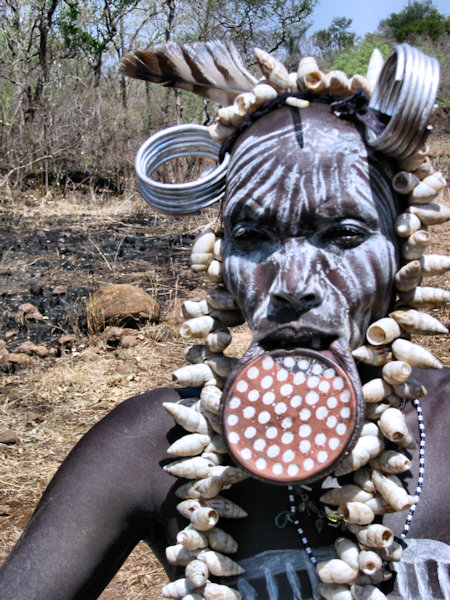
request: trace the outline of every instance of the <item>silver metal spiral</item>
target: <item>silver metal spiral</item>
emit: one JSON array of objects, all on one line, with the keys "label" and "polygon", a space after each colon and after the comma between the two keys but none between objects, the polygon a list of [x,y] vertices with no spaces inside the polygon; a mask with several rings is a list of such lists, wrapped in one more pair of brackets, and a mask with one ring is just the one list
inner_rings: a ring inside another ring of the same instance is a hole
[{"label": "silver metal spiral", "polygon": [[139,179],[140,191],[145,200],[156,210],[165,214],[174,215],[182,215],[197,211],[218,201],[225,195],[225,182],[229,156],[227,155],[221,164],[197,180],[185,183],[178,183],[168,184],[154,181],[150,176],[159,166],[172,159],[184,156],[198,155],[218,161],[220,146],[211,139],[207,127],[196,124],[185,124],[167,128],[153,135],[144,142],[138,151],[135,162],[135,169]]},{"label": "silver metal spiral", "polygon": [[407,44],[402,44],[395,47],[387,57],[368,106],[389,117],[389,121],[382,133],[378,136],[368,129],[366,131],[367,142],[373,147],[390,156],[400,159],[405,158],[415,153],[423,144],[429,130],[429,124],[437,94],[440,78],[440,71],[439,62],[434,58]]}]

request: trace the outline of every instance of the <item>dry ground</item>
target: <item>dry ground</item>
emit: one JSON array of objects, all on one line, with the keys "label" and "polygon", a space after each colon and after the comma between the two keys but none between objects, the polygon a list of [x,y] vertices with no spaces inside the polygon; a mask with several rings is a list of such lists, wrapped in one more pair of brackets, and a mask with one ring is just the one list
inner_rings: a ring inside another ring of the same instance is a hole
[{"label": "dry ground", "polygon": [[[180,299],[200,293],[202,284],[188,268],[189,243],[202,226],[213,217],[214,213],[182,219],[155,216],[137,196],[127,200],[79,195],[63,198],[28,196],[0,202],[0,247],[4,254],[0,266],[0,339],[5,339],[7,332],[14,331],[7,343],[11,351],[25,339],[46,345],[54,353],[45,359],[33,358],[29,367],[0,373],[0,431],[7,429],[16,434],[17,442],[0,445],[0,563],[18,538],[43,490],[64,457],[84,432],[123,399],[147,389],[167,384],[174,365],[181,364],[185,342],[179,338],[175,307]],[[88,337],[83,312],[86,298],[105,282],[137,284],[161,302],[163,318],[160,324],[146,326],[140,330],[138,347],[129,348],[108,346],[101,337]],[[147,548],[141,543],[102,595],[103,600],[160,599],[160,583],[166,578]],[[34,303],[47,319],[39,323],[25,322],[17,317],[17,309],[22,302]],[[449,339],[442,336],[425,342],[450,367]],[[448,227],[436,228],[432,251],[450,254]],[[445,172],[448,146],[441,143],[434,161]],[[65,333],[76,333],[76,340],[63,352],[57,340]],[[445,308],[431,311],[449,327],[449,314]],[[242,349],[248,337],[244,329],[237,337],[238,350]],[[439,284],[450,289],[447,276],[440,278]],[[54,294],[56,286],[65,286],[64,294]]]}]

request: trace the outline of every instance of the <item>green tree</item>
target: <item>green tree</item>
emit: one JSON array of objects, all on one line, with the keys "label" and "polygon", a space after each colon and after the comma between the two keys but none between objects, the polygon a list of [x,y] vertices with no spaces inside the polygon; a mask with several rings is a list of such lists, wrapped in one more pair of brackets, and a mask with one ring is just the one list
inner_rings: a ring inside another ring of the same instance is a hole
[{"label": "green tree", "polygon": [[373,34],[367,34],[363,40],[356,45],[339,54],[335,59],[332,65],[332,69],[338,69],[344,71],[349,77],[357,73],[362,74],[366,73],[370,58],[374,49],[378,48],[381,52],[384,58],[389,54],[390,48],[389,44],[380,36]]},{"label": "green tree", "polygon": [[380,22],[379,29],[382,34],[391,35],[396,41],[401,42],[416,39],[420,37],[427,37],[434,41],[438,40],[449,34],[450,30],[450,18],[440,13],[433,5],[431,0],[417,0],[408,3],[400,13],[391,13],[388,18]]},{"label": "green tree", "polygon": [[335,17],[332,21],[330,26],[326,29],[319,30],[313,34],[312,41],[318,52],[326,61],[332,61],[337,54],[347,50],[353,46],[357,38],[356,33],[350,31],[352,19],[344,17]]}]

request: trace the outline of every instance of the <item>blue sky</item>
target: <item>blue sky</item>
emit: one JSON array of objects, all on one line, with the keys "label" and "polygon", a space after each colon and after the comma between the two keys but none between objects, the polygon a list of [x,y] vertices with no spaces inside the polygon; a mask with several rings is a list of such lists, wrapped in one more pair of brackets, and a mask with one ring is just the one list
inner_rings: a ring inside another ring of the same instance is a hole
[{"label": "blue sky", "polygon": [[[367,33],[375,31],[379,22],[393,12],[400,12],[407,4],[407,0],[320,0],[318,5],[311,17],[312,25],[308,33],[312,33],[320,29],[326,28],[330,25],[333,18],[345,16],[353,20],[350,30],[355,32],[362,37]],[[443,14],[448,15],[450,11],[450,4],[449,0],[434,0],[433,5]]]}]

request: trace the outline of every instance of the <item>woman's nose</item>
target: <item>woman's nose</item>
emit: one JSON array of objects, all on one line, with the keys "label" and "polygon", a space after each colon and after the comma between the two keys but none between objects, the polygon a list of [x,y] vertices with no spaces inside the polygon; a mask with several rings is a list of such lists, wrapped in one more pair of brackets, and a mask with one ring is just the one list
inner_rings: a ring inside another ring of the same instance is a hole
[{"label": "woman's nose", "polygon": [[291,242],[285,246],[278,256],[278,270],[270,289],[270,298],[273,306],[279,309],[295,310],[297,312],[304,312],[320,306],[324,299],[325,291],[319,274],[320,264],[317,250],[308,244]]}]

